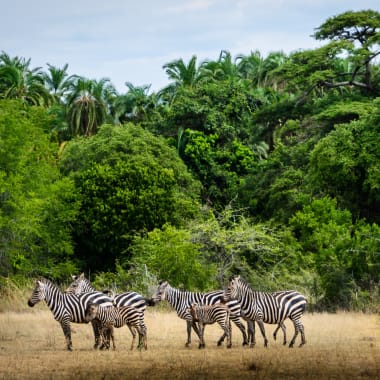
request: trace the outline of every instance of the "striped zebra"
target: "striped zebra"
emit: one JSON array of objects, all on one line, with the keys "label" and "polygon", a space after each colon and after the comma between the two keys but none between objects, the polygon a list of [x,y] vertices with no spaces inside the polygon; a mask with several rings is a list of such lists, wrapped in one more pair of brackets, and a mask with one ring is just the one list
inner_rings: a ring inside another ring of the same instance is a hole
[{"label": "striped zebra", "polygon": [[[126,325],[135,327],[138,332],[139,336],[138,348],[143,348],[147,349],[147,329],[144,320],[144,313],[132,307],[128,306],[117,307],[113,306],[108,306],[102,307],[94,303],[92,303],[87,306],[85,313],[85,317],[87,321],[99,320],[101,324],[101,328],[100,331],[107,350],[110,346],[110,340],[112,340],[113,345],[113,349],[115,349],[114,331],[113,327],[119,328]],[[135,339],[132,340],[131,351],[134,346]]]},{"label": "striped zebra", "polygon": [[[207,293],[184,291],[171,287],[167,281],[161,281],[152,297],[152,301],[156,303],[160,301],[165,300],[175,309],[179,318],[186,320],[187,324],[187,339],[186,346],[189,346],[191,342],[191,329],[193,329],[199,338],[200,338],[199,330],[197,325],[190,314],[189,309],[193,303],[205,305],[210,305],[222,302],[224,293],[223,290],[207,292]],[[231,300],[226,303],[230,310],[230,318],[242,332],[243,338],[243,346],[248,344],[245,328],[240,319],[240,303],[236,300]],[[217,342],[218,346],[221,345],[227,335],[225,333]]]},{"label": "striped zebra", "polygon": [[205,348],[204,335],[204,329],[206,324],[213,324],[216,322],[220,325],[227,337],[227,348],[231,348],[232,345],[231,340],[231,332],[230,311],[229,307],[223,303],[219,303],[211,305],[201,305],[193,303],[189,309],[188,309],[194,321],[199,323],[199,331],[200,339],[199,348]]},{"label": "striped zebra", "polygon": [[[150,299],[145,298],[137,292],[129,291],[113,296],[113,302],[114,306],[118,307],[125,306],[130,306],[145,314],[146,306],[151,306],[153,305]],[[72,281],[65,291],[67,293],[79,295],[87,293],[96,291],[95,287],[94,287],[89,280],[85,278],[84,273],[79,274],[78,276],[74,275],[72,277]],[[132,337],[132,344],[136,338],[137,330],[133,326],[127,325],[131,333]]]},{"label": "striped zebra", "polygon": [[[54,317],[61,325],[66,341],[67,350],[72,350],[71,330],[70,323],[89,323],[85,318],[85,310],[89,303],[104,304],[112,304],[112,299],[103,293],[99,292],[92,292],[76,296],[77,295],[63,293],[56,285],[49,280],[43,278],[36,281],[36,284],[28,301],[28,305],[32,307],[37,303],[44,300],[52,312]],[[95,337],[95,348],[99,345],[100,333],[100,326],[98,322],[94,321],[92,324]]]},{"label": "striped zebra", "polygon": [[301,294],[295,291],[289,290],[272,293],[254,291],[249,284],[238,276],[233,276],[229,279],[229,283],[224,296],[225,301],[235,299],[239,301],[241,305],[241,309],[243,318],[249,321],[253,321],[253,340],[254,338],[254,321],[258,323],[262,335],[264,339],[264,346],[267,347],[268,341],[265,334],[264,323],[275,324],[279,324],[276,330],[281,327],[285,319],[290,318],[294,325],[295,333],[288,347],[293,347],[298,333],[301,333],[301,342],[300,347],[306,343],[304,331],[304,327],[300,319],[306,308],[306,298]]},{"label": "striped zebra", "polygon": [[[122,306],[131,306],[145,313],[146,306],[153,306],[150,299],[144,297],[138,293],[133,291],[129,291],[113,296],[114,305],[119,307]],[[85,293],[97,291],[88,279],[85,278],[83,272],[78,276],[72,276],[73,281],[70,284],[64,292],[79,295]]]}]

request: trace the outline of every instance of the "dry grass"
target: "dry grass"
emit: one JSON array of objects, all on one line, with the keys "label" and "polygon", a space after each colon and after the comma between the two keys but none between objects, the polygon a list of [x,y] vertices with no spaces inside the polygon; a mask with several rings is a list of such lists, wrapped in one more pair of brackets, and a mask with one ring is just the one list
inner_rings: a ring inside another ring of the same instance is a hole
[{"label": "dry grass", "polygon": [[[45,305],[41,304],[33,310],[14,312],[8,311],[0,313],[0,379],[160,379],[371,379],[380,378],[380,316],[348,313],[304,315],[304,319],[307,343],[303,348],[290,349],[281,345],[281,339],[275,343],[271,336],[275,326],[265,325],[270,342],[269,346],[266,350],[258,330],[257,333],[257,346],[253,349],[241,346],[241,333],[233,327],[233,347],[229,351],[225,346],[217,348],[215,342],[222,332],[218,325],[208,326],[205,333],[206,349],[198,350],[198,341],[194,338],[192,347],[185,348],[186,333],[185,322],[181,320],[172,312],[164,312],[150,307],[146,314],[146,323],[148,327],[148,351],[129,350],[131,338],[127,327],[115,330],[115,334],[117,347],[116,351],[96,351],[92,350],[93,338],[91,326],[84,324],[72,324],[74,352],[67,352],[61,328]],[[293,326],[287,323],[289,337],[293,332]]]}]

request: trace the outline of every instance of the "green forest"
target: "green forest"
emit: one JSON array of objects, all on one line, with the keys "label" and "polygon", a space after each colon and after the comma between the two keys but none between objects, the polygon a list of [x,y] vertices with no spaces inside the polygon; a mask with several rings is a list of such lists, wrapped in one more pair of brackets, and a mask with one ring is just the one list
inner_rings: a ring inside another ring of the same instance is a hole
[{"label": "green forest", "polygon": [[258,50],[234,57],[226,49],[214,60],[199,62],[195,55],[187,62],[180,58],[162,66],[170,85],[156,92],[150,92],[150,85],[136,86],[127,81],[125,93],[119,93],[108,78],[94,79],[68,74],[69,62],[63,66],[32,67],[30,57],[13,57],[2,50],[0,58],[0,290],[8,281],[20,282],[43,275],[61,284],[82,271],[98,286],[109,286],[146,293],[163,278],[175,286],[190,290],[222,289],[231,274],[240,274],[258,290],[296,289],[306,294],[311,309],[380,311],[380,13],[372,10],[357,11],[348,11],[330,18],[310,30],[320,47],[286,54],[277,50],[264,57]]}]

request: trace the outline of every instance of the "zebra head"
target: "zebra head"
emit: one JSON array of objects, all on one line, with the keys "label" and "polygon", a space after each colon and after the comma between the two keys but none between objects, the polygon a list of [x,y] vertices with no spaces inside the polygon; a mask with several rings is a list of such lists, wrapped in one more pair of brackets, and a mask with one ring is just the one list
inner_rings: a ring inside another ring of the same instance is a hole
[{"label": "zebra head", "polygon": [[165,300],[166,292],[167,288],[170,286],[168,282],[166,281],[160,281],[160,282],[155,292],[152,297],[152,301],[155,303],[160,301]]},{"label": "zebra head", "polygon": [[240,276],[238,275],[234,275],[230,277],[229,282],[227,287],[224,291],[223,297],[223,301],[226,302],[230,301],[234,299],[237,299],[239,294],[239,290]]},{"label": "zebra head", "polygon": [[85,319],[88,323],[89,322],[96,318],[98,313],[99,307],[99,305],[95,303],[91,303],[86,307],[85,314]]},{"label": "zebra head", "polygon": [[198,317],[198,313],[199,305],[196,303],[192,303],[190,308],[187,308],[186,311],[191,315],[194,322],[196,322],[200,319]]},{"label": "zebra head", "polygon": [[47,284],[42,280],[37,280],[36,283],[35,287],[28,301],[28,306],[32,307],[39,302],[45,299],[46,297]]},{"label": "zebra head", "polygon": [[71,275],[73,281],[72,281],[70,285],[66,288],[65,293],[79,295],[85,292],[86,284],[89,281],[85,279],[84,274],[84,273],[79,274],[81,275]]}]

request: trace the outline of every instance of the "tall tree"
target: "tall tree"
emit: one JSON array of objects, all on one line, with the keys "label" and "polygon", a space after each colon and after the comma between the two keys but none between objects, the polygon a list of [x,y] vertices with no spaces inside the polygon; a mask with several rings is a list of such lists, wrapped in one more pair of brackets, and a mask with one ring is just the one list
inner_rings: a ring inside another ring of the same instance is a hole
[{"label": "tall tree", "polygon": [[376,57],[380,54],[379,43],[380,45],[380,13],[372,10],[366,10],[357,12],[349,11],[333,17],[329,19],[316,29],[314,36],[317,40],[322,40],[341,41],[349,53],[350,58],[354,64],[351,71],[340,73],[339,81],[324,80],[323,84],[328,87],[332,87],[352,85],[367,89],[372,91],[371,72],[371,64]]},{"label": "tall tree", "polygon": [[52,103],[52,98],[44,85],[44,78],[42,70],[38,67],[34,69],[30,68],[30,59],[26,60],[23,58],[16,57],[12,58],[4,52],[0,56],[0,98],[7,99],[19,99],[26,104],[47,106]]},{"label": "tall tree", "polygon": [[44,73],[43,76],[45,84],[56,101],[56,102],[60,103],[63,99],[67,92],[71,83],[74,80],[75,76],[69,76],[67,71],[68,69],[68,64],[66,63],[61,69],[52,65],[48,64],[48,73]]},{"label": "tall tree", "polygon": [[109,111],[109,103],[108,101],[111,95],[115,93],[115,89],[108,79],[104,78],[98,81],[86,79],[87,78],[77,77],[75,81],[70,84],[67,100],[69,123],[73,137],[79,135],[88,137],[96,133],[99,126],[105,122]]},{"label": "tall tree", "polygon": [[155,99],[154,95],[149,95],[150,85],[136,86],[129,82],[124,83],[129,88],[126,94],[116,96],[112,102],[112,111],[113,117],[116,123],[123,123],[129,121],[134,121],[138,122],[147,117],[149,113],[155,106]]}]

